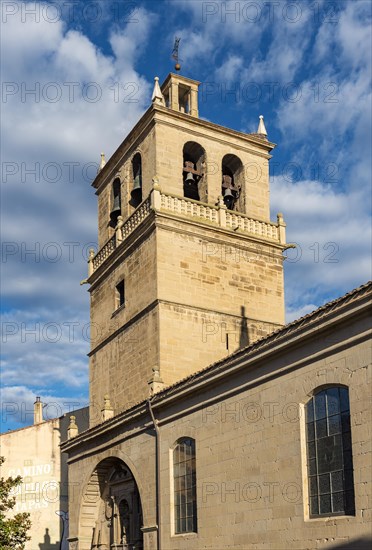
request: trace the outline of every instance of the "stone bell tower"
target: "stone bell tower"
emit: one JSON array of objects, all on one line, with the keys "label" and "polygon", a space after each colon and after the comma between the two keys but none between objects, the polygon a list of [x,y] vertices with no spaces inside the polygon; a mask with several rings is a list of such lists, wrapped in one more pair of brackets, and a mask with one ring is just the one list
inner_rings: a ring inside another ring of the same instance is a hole
[{"label": "stone bell tower", "polygon": [[90,393],[92,426],[102,421],[101,408],[108,397],[115,415],[153,393],[201,369],[274,330],[284,324],[283,253],[285,246],[285,226],[281,214],[273,224],[269,216],[269,160],[274,144],[268,141],[262,117],[256,134],[245,134],[199,119],[198,94],[199,82],[179,75],[169,74],[161,88],[156,77],[151,105],[106,164],[103,156],[100,170],[93,184],[98,198],[98,224],[99,252],[90,254],[89,265],[92,335],[90,358]]}]

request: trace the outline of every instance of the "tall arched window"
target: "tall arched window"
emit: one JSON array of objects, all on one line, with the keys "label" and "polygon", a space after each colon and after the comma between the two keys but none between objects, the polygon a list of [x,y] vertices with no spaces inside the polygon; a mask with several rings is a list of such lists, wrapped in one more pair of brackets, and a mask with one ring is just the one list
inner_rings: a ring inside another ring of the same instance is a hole
[{"label": "tall arched window", "polygon": [[142,161],[140,153],[136,153],[132,160],[132,169],[133,185],[131,193],[131,199],[130,204],[136,208],[142,201]]},{"label": "tall arched window", "polygon": [[[183,150],[183,184],[184,196],[196,200],[200,200],[200,194],[205,195],[205,192],[200,193],[200,184],[202,183],[205,159],[205,150],[198,143],[189,141],[185,144]],[[201,199],[205,200],[203,195]]]},{"label": "tall arched window", "polygon": [[110,218],[111,224],[114,228],[117,224],[117,220],[119,215],[121,215],[121,182],[118,177],[113,181],[112,188],[112,206],[110,214]]},{"label": "tall arched window", "polygon": [[221,191],[226,207],[230,210],[243,210],[240,206],[239,200],[244,183],[243,179],[244,171],[242,162],[236,155],[228,154],[223,157],[222,162],[222,191]]},{"label": "tall arched window", "polygon": [[321,390],[316,392],[306,406],[307,465],[309,493],[310,517],[337,515],[351,515],[355,514],[352,450],[351,439],[350,414],[348,388],[337,386]]},{"label": "tall arched window", "polygon": [[195,446],[195,440],[188,438],[183,438],[177,442],[173,452],[173,467],[174,489],[174,528],[175,534],[197,532],[196,483]]}]

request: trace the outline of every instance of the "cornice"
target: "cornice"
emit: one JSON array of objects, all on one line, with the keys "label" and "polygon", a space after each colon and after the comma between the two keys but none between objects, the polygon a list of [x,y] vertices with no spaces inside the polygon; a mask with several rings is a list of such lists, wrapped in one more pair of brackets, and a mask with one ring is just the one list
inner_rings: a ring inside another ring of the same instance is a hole
[{"label": "cornice", "polygon": [[[275,143],[259,138],[255,135],[249,134],[242,132],[196,117],[159,105],[154,105],[155,110],[175,121],[179,120],[190,124],[197,127],[200,126],[201,130],[207,128],[211,130],[216,131],[226,136],[232,136],[237,138],[248,144],[253,144],[267,151],[270,151],[276,147]],[[227,141],[214,137],[215,140],[225,143]],[[169,121],[168,125],[176,126],[177,123]],[[163,119],[158,119],[164,124],[168,123]],[[200,132],[200,137],[205,137],[205,133]],[[271,158],[271,155],[266,154],[262,156]],[[254,154],[259,154],[255,149]],[[242,150],[245,147],[241,146]]]}]

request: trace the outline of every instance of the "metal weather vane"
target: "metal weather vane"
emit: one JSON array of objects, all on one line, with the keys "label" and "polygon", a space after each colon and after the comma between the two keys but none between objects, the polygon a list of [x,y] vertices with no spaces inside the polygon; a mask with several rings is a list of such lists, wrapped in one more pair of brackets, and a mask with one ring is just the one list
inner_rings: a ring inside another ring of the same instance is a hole
[{"label": "metal weather vane", "polygon": [[182,38],[176,37],[175,38],[174,46],[173,48],[172,57],[176,62],[175,68],[178,72],[181,68],[180,61],[182,61],[179,57],[179,46],[181,39]]}]

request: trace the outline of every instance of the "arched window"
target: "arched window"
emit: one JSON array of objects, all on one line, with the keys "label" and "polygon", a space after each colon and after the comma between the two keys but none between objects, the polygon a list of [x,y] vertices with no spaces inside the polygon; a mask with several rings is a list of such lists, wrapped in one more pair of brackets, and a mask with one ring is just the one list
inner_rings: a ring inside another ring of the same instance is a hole
[{"label": "arched window", "polygon": [[184,196],[196,200],[200,200],[199,184],[202,180],[205,160],[205,150],[197,142],[188,142],[184,145],[183,152],[183,184]]},{"label": "arched window", "polygon": [[173,467],[174,489],[174,528],[175,534],[197,532],[196,484],[195,447],[195,441],[190,438],[183,438],[177,442],[173,452]]},{"label": "arched window", "polygon": [[242,162],[236,155],[228,154],[223,157],[222,162],[222,194],[226,207],[230,210],[242,210],[239,204],[239,200],[244,183],[243,176],[244,171]]},{"label": "arched window", "polygon": [[317,391],[306,406],[307,465],[309,493],[310,517],[337,515],[351,515],[355,514],[352,451],[348,388],[337,386]]},{"label": "arched window", "polygon": [[115,178],[112,185],[112,208],[110,214],[111,225],[116,228],[118,216],[121,215],[121,182],[119,178]]},{"label": "arched window", "polygon": [[130,204],[136,208],[142,201],[142,161],[140,153],[136,153],[132,160],[132,169],[133,185],[131,193],[131,199]]}]

